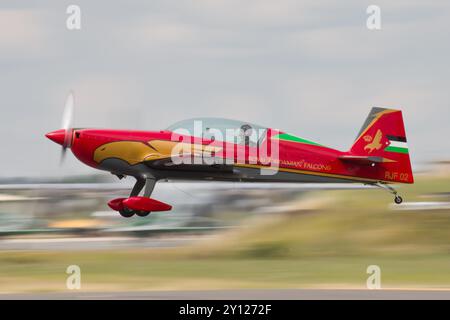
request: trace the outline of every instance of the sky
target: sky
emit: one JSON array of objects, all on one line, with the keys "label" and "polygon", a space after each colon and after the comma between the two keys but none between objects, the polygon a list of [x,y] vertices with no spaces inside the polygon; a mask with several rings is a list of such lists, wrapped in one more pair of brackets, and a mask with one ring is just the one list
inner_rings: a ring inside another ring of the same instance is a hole
[{"label": "sky", "polygon": [[[243,120],[280,129],[340,150],[348,150],[372,106],[402,108],[413,166],[417,167],[435,160],[450,159],[450,63],[450,3],[446,1],[372,1],[270,0],[114,1],[45,1],[3,1],[0,5],[0,124],[1,142],[0,177],[37,177],[91,174],[96,171],[79,162],[69,153],[63,166],[59,165],[60,149],[43,135],[60,127],[66,97],[72,89],[75,97],[74,127],[84,127],[159,130],[185,118],[202,117],[223,117]],[[381,8],[381,30],[368,30],[366,8],[373,3]],[[81,30],[69,30],[66,26],[68,5],[78,5],[81,10]]]}]

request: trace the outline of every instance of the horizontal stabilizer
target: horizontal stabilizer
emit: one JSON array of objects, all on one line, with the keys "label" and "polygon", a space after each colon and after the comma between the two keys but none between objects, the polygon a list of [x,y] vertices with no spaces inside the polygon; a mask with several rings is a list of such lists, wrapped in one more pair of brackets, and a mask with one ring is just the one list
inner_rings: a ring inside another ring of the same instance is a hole
[{"label": "horizontal stabilizer", "polygon": [[359,164],[362,164],[371,165],[375,163],[395,162],[396,161],[392,160],[382,157],[376,156],[361,156],[347,155],[343,155],[339,157],[338,158],[343,161]]}]

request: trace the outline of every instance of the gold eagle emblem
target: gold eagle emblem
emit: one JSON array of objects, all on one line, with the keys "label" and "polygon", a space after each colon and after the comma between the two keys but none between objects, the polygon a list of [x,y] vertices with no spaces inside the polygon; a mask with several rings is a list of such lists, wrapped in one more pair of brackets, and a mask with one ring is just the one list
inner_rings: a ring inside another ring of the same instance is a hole
[{"label": "gold eagle emblem", "polygon": [[381,130],[379,129],[378,129],[372,142],[371,142],[364,146],[364,150],[368,150],[368,153],[372,153],[375,150],[379,150],[382,146],[381,140],[383,135]]}]

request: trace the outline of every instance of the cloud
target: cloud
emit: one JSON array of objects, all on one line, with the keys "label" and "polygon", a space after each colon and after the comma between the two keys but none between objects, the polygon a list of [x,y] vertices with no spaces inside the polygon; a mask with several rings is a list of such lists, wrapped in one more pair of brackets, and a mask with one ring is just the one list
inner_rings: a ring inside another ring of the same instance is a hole
[{"label": "cloud", "polygon": [[38,14],[32,10],[21,10],[9,9],[7,10],[0,10],[0,55],[4,56],[7,54],[18,53],[27,54],[35,54],[45,46],[46,33],[43,27],[43,24]]},{"label": "cloud", "polygon": [[196,27],[190,24],[178,22],[156,21],[152,20],[143,22],[143,21],[134,26],[132,30],[126,29],[127,33],[133,37],[137,37],[145,46],[156,47],[175,44],[178,45],[182,45],[196,40],[200,32]]},{"label": "cloud", "polygon": [[[404,111],[410,146],[415,161],[426,161],[431,156],[449,157],[450,144],[434,138],[449,136],[450,98],[449,88],[450,24],[450,5],[444,2],[426,3],[422,1],[379,1],[382,11],[382,31],[366,30],[366,9],[370,1],[329,2],[324,0],[296,1],[249,0],[135,1],[117,4],[104,1],[78,1],[82,11],[82,31],[69,31],[65,28],[66,4],[43,0],[32,4],[17,2],[0,11],[0,57],[2,97],[0,131],[15,137],[4,142],[4,149],[10,152],[12,156],[0,160],[1,166],[9,168],[7,175],[62,174],[57,168],[58,151],[53,144],[43,138],[43,133],[57,128],[60,124],[64,101],[69,90],[74,90],[76,97],[75,126],[91,127],[134,128],[149,130],[162,128],[184,118],[207,116],[240,119],[274,127],[343,149],[350,145],[371,107],[375,105],[400,106]],[[68,160],[65,173],[88,172],[82,164]],[[33,162],[29,163],[27,154],[33,154]]]},{"label": "cloud", "polygon": [[87,74],[63,85],[57,86],[50,92],[51,96],[49,98],[52,102],[52,109],[55,115],[62,115],[65,99],[70,90],[74,90],[75,101],[74,118],[75,126],[90,127],[126,127],[130,122],[134,125],[138,124],[132,120],[139,116],[138,110],[143,108],[145,101],[142,96],[143,89],[137,80],[131,76],[127,75],[123,75],[119,77],[116,75],[94,74]]}]

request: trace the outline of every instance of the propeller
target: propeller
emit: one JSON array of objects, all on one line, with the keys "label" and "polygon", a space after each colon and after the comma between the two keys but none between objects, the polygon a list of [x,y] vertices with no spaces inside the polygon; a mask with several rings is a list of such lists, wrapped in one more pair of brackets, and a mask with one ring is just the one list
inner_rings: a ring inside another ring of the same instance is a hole
[{"label": "propeller", "polygon": [[61,163],[64,161],[67,148],[70,148],[72,143],[73,130],[72,126],[72,122],[74,106],[74,95],[72,91],[71,91],[66,99],[62,120],[61,129],[47,133],[45,136],[49,139],[58,144],[62,146],[60,162]]},{"label": "propeller", "polygon": [[62,145],[61,158],[60,163],[63,163],[66,154],[67,148],[70,148],[72,139],[72,131],[73,133],[72,124],[73,117],[74,101],[74,95],[72,90],[66,98],[63,114],[61,128],[65,131],[64,137],[64,141]]}]

